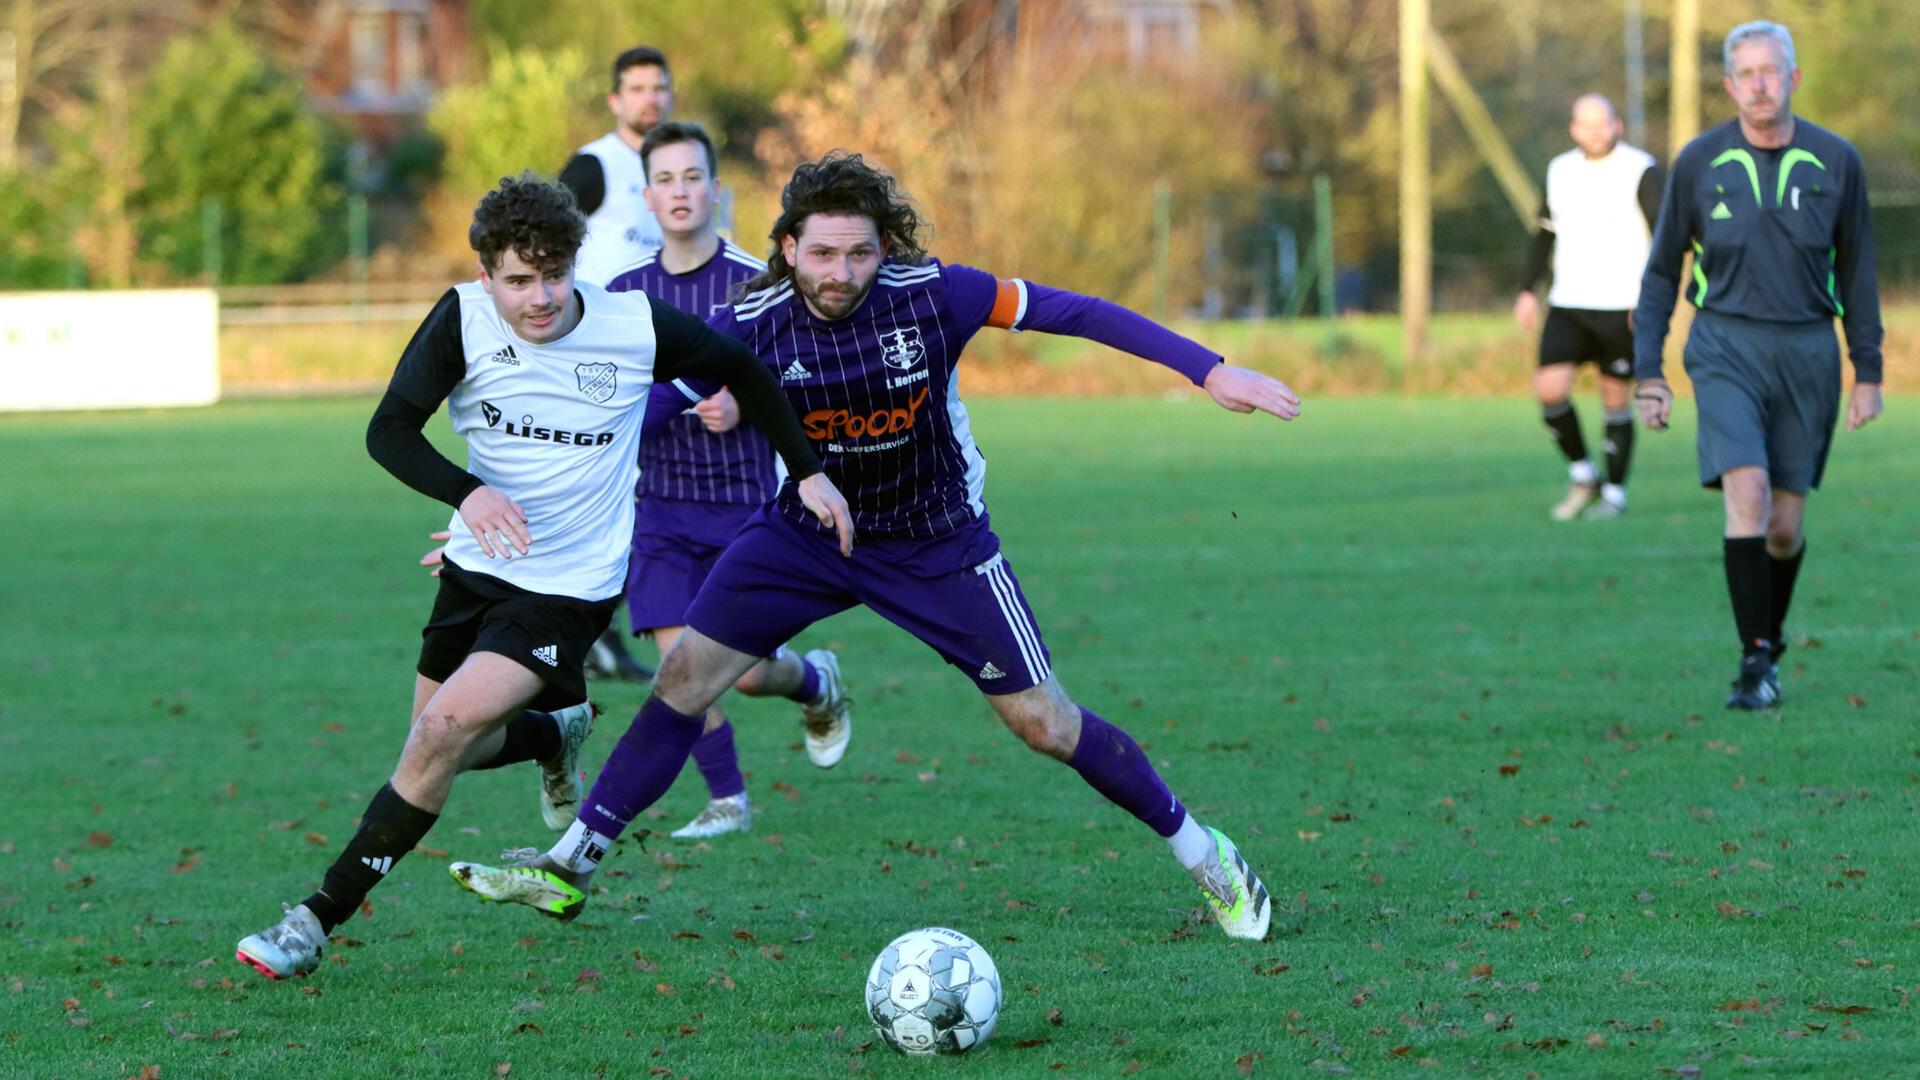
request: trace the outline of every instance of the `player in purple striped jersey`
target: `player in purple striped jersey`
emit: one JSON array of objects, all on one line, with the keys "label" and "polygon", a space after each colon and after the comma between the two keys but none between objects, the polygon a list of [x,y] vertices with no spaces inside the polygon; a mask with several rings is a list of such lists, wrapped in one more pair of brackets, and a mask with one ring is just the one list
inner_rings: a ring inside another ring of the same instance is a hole
[{"label": "player in purple striped jersey", "polygon": [[[640,450],[641,478],[626,593],[634,634],[650,633],[664,657],[684,629],[686,609],[725,547],[757,508],[774,496],[783,477],[764,434],[739,424],[739,407],[725,387],[704,398],[682,382],[655,385],[648,412],[670,414],[650,424]],[[648,183],[643,196],[661,225],[665,245],[613,277],[609,292],[636,289],[703,319],[726,309],[732,289],[764,271],[766,264],[718,235],[714,214],[719,194],[716,156],[709,136],[698,124],[670,122],[653,127],[640,148]],[[803,704],[809,758],[822,768],[838,764],[850,737],[850,715],[840,684],[837,656],[825,648],[800,656],[783,645],[735,681],[735,688],[750,696],[782,696]],[[691,754],[709,789],[709,804],[673,836],[697,838],[750,829],[751,809],[726,713],[717,704],[707,710],[705,728]]]},{"label": "player in purple striped jersey", "polygon": [[957,391],[957,362],[967,341],[983,327],[1068,334],[1101,342],[1175,369],[1229,410],[1297,417],[1299,400],[1282,382],[1224,362],[1219,354],[1108,302],[929,259],[918,245],[918,215],[887,174],[839,152],[798,169],[784,190],[769,268],[713,326],[746,342],[775,370],[828,471],[854,508],[857,543],[839,542],[804,518],[791,484],[754,516],[724,554],[687,613],[688,629],[662,664],[651,695],[619,742],[562,842],[526,864],[500,869],[456,862],[455,879],[487,898],[525,903],[555,917],[571,918],[585,905],[582,887],[628,822],[667,791],[700,731],[704,710],[757,658],[819,619],[861,604],[916,636],[974,681],[997,714],[1029,747],[1072,766],[1092,787],[1166,838],[1230,937],[1260,939],[1269,927],[1271,897],[1230,839],[1195,822],[1128,734],[1072,701],[1050,668],[1050,656],[990,523],[983,500],[985,469]]}]

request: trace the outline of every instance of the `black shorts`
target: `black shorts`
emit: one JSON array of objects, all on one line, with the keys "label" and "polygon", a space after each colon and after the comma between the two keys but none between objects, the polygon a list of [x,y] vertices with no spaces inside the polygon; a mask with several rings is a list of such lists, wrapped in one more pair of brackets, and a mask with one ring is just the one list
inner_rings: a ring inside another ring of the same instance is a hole
[{"label": "black shorts", "polygon": [[1632,376],[1633,337],[1629,325],[1628,312],[1565,308],[1552,308],[1546,320],[1540,341],[1539,364],[1543,367],[1556,364],[1594,362],[1604,376],[1625,379]]},{"label": "black shorts", "polygon": [[424,630],[417,672],[428,679],[444,683],[473,652],[494,652],[522,664],[546,684],[530,707],[551,710],[587,701],[583,664],[591,647],[609,625],[619,597],[596,601],[530,592],[488,575],[472,572],[445,561],[439,579],[439,589],[429,621]]},{"label": "black shorts", "polygon": [[1726,470],[1749,466],[1767,469],[1770,486],[1802,495],[1820,485],[1840,410],[1842,379],[1838,341],[1831,322],[1795,324],[1762,322],[1708,311],[1696,313],[1684,351],[1685,368],[1691,380],[1698,413],[1699,478],[1704,487],[1720,487]]}]

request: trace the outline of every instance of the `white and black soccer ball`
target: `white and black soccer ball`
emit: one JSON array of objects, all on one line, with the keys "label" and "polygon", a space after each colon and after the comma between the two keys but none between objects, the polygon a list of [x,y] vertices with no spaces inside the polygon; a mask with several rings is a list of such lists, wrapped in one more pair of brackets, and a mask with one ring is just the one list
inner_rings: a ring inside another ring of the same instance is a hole
[{"label": "white and black soccer ball", "polygon": [[1003,995],[996,967],[984,948],[964,934],[948,928],[931,927],[905,933],[888,944],[873,962],[866,982],[866,1006],[880,1036],[892,1048],[908,1055],[958,1055],[984,1042],[992,1035]]}]

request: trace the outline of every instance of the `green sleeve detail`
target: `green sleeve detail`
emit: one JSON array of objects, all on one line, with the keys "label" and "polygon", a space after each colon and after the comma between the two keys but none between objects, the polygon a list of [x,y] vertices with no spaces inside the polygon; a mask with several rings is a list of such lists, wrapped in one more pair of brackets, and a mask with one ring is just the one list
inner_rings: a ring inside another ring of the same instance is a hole
[{"label": "green sleeve detail", "polygon": [[1809,151],[1798,147],[1789,149],[1782,157],[1777,180],[1776,205],[1783,205],[1790,176],[1795,165],[1803,161],[1809,162],[1821,170],[1826,171],[1824,163]]},{"label": "green sleeve detail", "polygon": [[1845,314],[1844,304],[1838,298],[1836,288],[1836,279],[1834,267],[1837,257],[1837,248],[1829,248],[1829,262],[1830,266],[1827,284],[1830,299],[1834,307],[1836,316],[1844,318]]},{"label": "green sleeve detail", "polygon": [[1697,240],[1692,242],[1692,247],[1694,254],[1692,273],[1696,288],[1694,300],[1696,307],[1702,307],[1708,290],[1708,281],[1702,265],[1704,254],[1701,244]]},{"label": "green sleeve detail", "polygon": [[1751,154],[1745,148],[1735,147],[1722,152],[1710,164],[1710,168],[1716,168],[1731,161],[1743,165],[1749,177],[1757,206],[1763,205],[1757,171],[1757,165]]}]

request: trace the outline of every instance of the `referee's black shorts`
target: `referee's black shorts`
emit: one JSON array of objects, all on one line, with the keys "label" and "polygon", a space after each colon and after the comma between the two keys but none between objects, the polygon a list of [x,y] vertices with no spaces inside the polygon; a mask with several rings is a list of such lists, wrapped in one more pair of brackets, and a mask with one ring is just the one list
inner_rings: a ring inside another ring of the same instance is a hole
[{"label": "referee's black shorts", "polygon": [[1698,407],[1699,476],[1703,486],[1720,487],[1722,475],[1731,468],[1749,466],[1767,469],[1771,487],[1802,494],[1820,486],[1838,417],[1842,383],[1838,342],[1831,322],[1771,323],[1705,311],[1696,313],[1683,355]]},{"label": "referee's black shorts", "polygon": [[1540,340],[1539,363],[1542,367],[1559,364],[1594,362],[1605,376],[1623,379],[1631,377],[1633,342],[1627,310],[1599,310],[1555,307],[1549,311]]},{"label": "referee's black shorts", "polygon": [[522,664],[546,685],[530,705],[535,709],[554,710],[587,701],[583,664],[592,645],[607,628],[620,597],[594,601],[530,592],[491,576],[469,571],[445,560],[439,579],[439,590],[429,621],[423,631],[417,673],[438,682],[445,682],[473,652],[494,652]]}]

